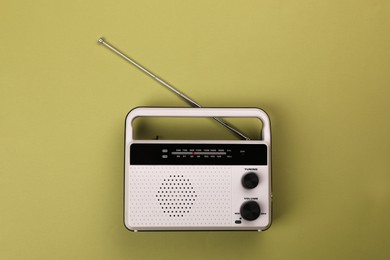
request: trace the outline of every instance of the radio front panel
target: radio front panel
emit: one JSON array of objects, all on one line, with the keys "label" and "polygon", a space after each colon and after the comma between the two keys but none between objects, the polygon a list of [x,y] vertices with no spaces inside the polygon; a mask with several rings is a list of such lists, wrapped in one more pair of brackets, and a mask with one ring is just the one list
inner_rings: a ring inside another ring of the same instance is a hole
[{"label": "radio front panel", "polygon": [[157,141],[135,141],[128,146],[128,165],[125,169],[125,224],[127,228],[134,231],[159,230],[256,230],[260,231],[268,228],[271,223],[271,195],[269,164],[269,150],[267,144],[261,141],[206,141]]}]

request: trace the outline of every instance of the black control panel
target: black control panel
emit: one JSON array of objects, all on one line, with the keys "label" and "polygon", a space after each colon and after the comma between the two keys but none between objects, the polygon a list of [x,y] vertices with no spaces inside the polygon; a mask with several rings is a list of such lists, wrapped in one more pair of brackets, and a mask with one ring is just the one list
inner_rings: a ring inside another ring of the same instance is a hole
[{"label": "black control panel", "polygon": [[135,143],[130,145],[130,164],[133,165],[267,165],[267,146],[264,144],[199,144],[171,143],[167,144],[141,143]]}]

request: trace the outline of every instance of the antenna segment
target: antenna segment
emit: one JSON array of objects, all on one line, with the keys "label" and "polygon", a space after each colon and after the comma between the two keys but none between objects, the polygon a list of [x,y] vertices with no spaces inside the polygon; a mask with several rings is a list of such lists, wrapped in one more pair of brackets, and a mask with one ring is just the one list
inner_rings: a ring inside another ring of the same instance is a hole
[{"label": "antenna segment", "polygon": [[[194,107],[202,108],[201,107],[197,102],[196,102],[187,96],[182,93],[172,86],[163,80],[159,78],[154,74],[133,60],[108,43],[102,38],[98,38],[98,42],[117,54],[148,75],[167,88],[179,96]],[[251,140],[241,132],[221,118],[217,117],[213,117],[213,119],[228,129],[236,135],[245,140]]]}]

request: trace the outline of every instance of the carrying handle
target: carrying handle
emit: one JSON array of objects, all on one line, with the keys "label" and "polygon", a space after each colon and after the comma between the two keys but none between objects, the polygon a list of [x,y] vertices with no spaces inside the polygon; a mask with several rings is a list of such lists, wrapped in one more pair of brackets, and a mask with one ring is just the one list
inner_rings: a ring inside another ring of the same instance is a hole
[{"label": "carrying handle", "polygon": [[139,107],[134,109],[129,112],[126,118],[126,143],[133,141],[133,130],[132,123],[135,118],[140,117],[211,117],[209,118],[218,117],[252,117],[260,119],[262,122],[262,127],[261,134],[263,141],[270,145],[271,143],[271,139],[270,120],[267,114],[262,110],[258,108],[172,108],[150,107]]}]

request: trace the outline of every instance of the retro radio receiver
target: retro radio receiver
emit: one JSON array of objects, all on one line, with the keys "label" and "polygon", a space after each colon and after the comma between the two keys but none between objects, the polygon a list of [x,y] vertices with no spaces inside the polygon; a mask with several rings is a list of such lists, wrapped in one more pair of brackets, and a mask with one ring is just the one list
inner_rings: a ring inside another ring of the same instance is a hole
[{"label": "retro radio receiver", "polygon": [[[251,230],[262,231],[267,229],[271,224],[271,205],[272,201],[271,180],[271,134],[269,117],[263,110],[256,108],[202,108],[192,100],[126,56],[110,45],[101,38],[99,42],[106,46],[185,99],[196,108],[179,108],[139,107],[132,110],[127,115],[125,124],[124,195],[124,223],[129,230],[136,231],[179,230]],[[211,117],[245,140],[135,140],[132,122],[139,117]],[[261,140],[251,140],[221,118],[225,117],[250,117],[257,118],[262,121]]]}]

